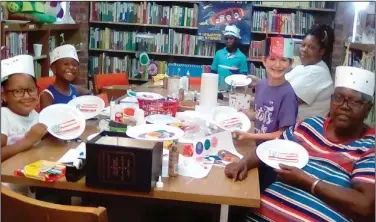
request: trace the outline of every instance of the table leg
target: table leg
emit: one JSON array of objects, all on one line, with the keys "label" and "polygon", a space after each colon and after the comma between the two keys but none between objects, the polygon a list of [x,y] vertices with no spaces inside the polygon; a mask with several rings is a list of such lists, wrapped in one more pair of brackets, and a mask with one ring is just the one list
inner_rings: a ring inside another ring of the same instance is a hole
[{"label": "table leg", "polygon": [[223,205],[222,203],[220,213],[220,222],[228,222],[228,220],[229,206],[227,205]]}]

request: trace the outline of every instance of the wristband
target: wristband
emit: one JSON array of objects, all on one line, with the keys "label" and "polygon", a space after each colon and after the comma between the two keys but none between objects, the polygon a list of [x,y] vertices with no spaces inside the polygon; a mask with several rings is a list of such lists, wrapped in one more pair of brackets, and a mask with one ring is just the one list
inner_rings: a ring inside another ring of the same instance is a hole
[{"label": "wristband", "polygon": [[322,179],[318,179],[314,182],[313,183],[311,187],[311,193],[314,194],[315,194],[314,189],[315,191],[315,188],[317,185],[321,180]]}]

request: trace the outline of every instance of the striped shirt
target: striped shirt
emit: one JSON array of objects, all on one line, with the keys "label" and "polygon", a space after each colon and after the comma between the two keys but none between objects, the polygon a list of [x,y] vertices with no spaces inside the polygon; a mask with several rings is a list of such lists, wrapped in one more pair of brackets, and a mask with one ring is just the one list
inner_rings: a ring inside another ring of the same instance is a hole
[{"label": "striped shirt", "polygon": [[[357,181],[361,182],[375,184],[375,132],[374,128],[369,128],[367,132],[361,139],[339,143],[335,143],[329,140],[325,137],[326,129],[330,118],[312,117],[288,129],[281,135],[281,139],[287,139],[298,143],[305,147],[309,154],[309,162],[303,169],[306,173],[327,183],[349,188],[353,182]],[[247,216],[247,221],[276,221],[280,222],[289,221],[324,221],[341,222],[350,220],[343,215],[337,212],[325,203],[313,195],[302,190],[284,183],[280,181],[276,181],[265,190],[261,196],[261,207],[251,214]]]}]

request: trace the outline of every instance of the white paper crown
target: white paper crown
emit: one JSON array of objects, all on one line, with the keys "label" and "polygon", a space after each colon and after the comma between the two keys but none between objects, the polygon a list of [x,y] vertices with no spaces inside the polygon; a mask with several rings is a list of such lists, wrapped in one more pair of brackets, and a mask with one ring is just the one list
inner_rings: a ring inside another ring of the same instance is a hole
[{"label": "white paper crown", "polygon": [[15,74],[21,73],[24,74],[28,74],[32,76],[33,77],[35,77],[33,59],[33,57],[29,55],[18,55],[7,59],[1,60],[1,81],[7,80],[10,75]]},{"label": "white paper crown", "polygon": [[335,87],[343,87],[355,90],[371,96],[373,96],[375,91],[375,75],[373,72],[363,69],[355,67],[345,66],[339,66],[336,68],[335,81]]},{"label": "white paper crown", "polygon": [[240,30],[234,25],[227,25],[225,28],[224,35],[226,36],[231,35],[239,39],[241,38],[240,35]]},{"label": "white paper crown", "polygon": [[62,58],[72,58],[79,62],[79,61],[76,49],[73,45],[67,44],[55,48],[52,52],[52,54],[50,58],[50,64]]}]

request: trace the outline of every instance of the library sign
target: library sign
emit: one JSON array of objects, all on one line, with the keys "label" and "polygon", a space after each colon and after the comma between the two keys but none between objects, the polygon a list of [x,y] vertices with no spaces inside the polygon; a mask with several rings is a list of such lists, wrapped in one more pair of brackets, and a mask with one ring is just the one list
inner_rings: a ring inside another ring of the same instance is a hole
[{"label": "library sign", "polygon": [[240,30],[241,40],[241,44],[249,44],[250,42],[252,7],[251,3],[246,2],[244,3],[235,3],[207,2],[200,2],[199,5],[198,28],[198,34],[203,40],[210,41],[224,41],[223,32],[227,24],[228,25],[236,25]]}]

